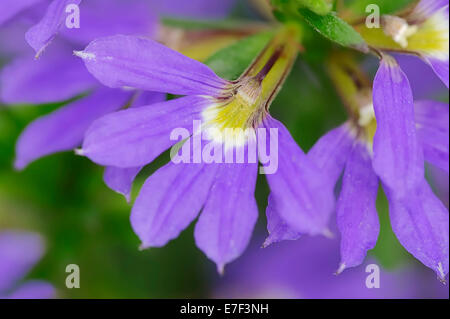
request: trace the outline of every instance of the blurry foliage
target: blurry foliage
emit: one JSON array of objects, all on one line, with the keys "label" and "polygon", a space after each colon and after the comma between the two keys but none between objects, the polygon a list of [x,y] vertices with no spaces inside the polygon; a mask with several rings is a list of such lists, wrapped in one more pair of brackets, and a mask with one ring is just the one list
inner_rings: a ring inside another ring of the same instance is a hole
[{"label": "blurry foliage", "polygon": [[[162,249],[138,250],[139,240],[132,230],[129,221],[130,207],[122,196],[111,191],[102,182],[102,168],[70,152],[50,156],[33,163],[24,172],[16,172],[12,168],[15,141],[27,123],[39,116],[48,113],[60,105],[49,105],[7,108],[0,105],[0,228],[22,228],[35,230],[43,234],[48,244],[46,257],[30,275],[35,278],[47,279],[57,287],[61,297],[80,298],[126,298],[208,297],[208,290],[206,272],[217,277],[214,266],[194,245],[192,225],[178,238]],[[289,77],[270,109],[272,114],[286,125],[294,138],[305,151],[309,150],[321,135],[347,120],[345,111],[329,79],[323,63],[331,43],[323,38],[314,35],[310,29],[303,34],[306,51],[302,52]],[[207,62],[219,75],[229,79],[236,79],[269,40],[271,32],[264,32],[242,40],[214,54]],[[380,191],[378,206],[382,227],[377,247],[372,251],[385,267],[394,267],[409,259],[408,255],[396,240],[389,225],[387,201]],[[255,233],[265,234],[265,207],[267,202],[268,188],[263,176],[259,176],[256,193],[260,216]],[[81,269],[81,289],[65,289],[66,264],[77,263]],[[167,151],[141,172],[133,190],[134,198],[145,178],[169,160]],[[397,9],[409,1],[382,1],[370,0],[370,4],[384,2],[386,11]],[[357,0],[349,4],[356,13],[365,8],[362,3],[369,2]],[[240,14],[249,8],[241,8],[234,16],[241,18]]]}]

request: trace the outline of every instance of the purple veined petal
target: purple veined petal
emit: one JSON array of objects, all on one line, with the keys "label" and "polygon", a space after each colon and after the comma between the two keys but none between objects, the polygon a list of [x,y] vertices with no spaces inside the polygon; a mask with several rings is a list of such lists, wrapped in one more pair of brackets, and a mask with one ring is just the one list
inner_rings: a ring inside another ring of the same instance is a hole
[{"label": "purple veined petal", "polygon": [[9,295],[6,297],[9,299],[51,299],[55,298],[56,291],[54,287],[49,283],[43,281],[33,280],[34,281],[29,281],[23,284],[16,289]]},{"label": "purple veined petal", "polygon": [[144,90],[161,92],[182,95],[206,95],[215,96],[229,83],[217,76],[210,68],[203,64],[187,57],[157,42],[149,39],[131,36],[117,35],[109,37],[97,39],[90,43],[84,51],[78,51],[74,53],[83,59],[89,71],[103,84],[110,87],[131,87]]},{"label": "purple veined petal", "polygon": [[300,238],[301,234],[288,226],[286,222],[281,218],[277,212],[276,203],[272,195],[269,195],[268,201],[268,205],[266,209],[267,224],[267,228],[269,235],[264,242],[263,247],[265,248],[272,244],[287,240],[296,240]]},{"label": "purple veined petal", "polygon": [[345,167],[341,192],[337,204],[337,222],[339,230],[341,234],[341,243],[340,247],[341,255],[341,261],[339,271],[351,267],[355,267],[363,263],[367,251],[374,248],[376,244],[380,228],[376,206],[376,201],[378,190],[378,178],[373,170],[371,157],[366,145],[359,142],[355,142],[353,149]]},{"label": "purple veined petal", "polygon": [[207,199],[210,189],[215,177],[218,165],[201,163],[180,163],[176,164],[171,161],[148,178],[141,190],[139,195],[136,200],[131,215],[131,222],[133,229],[142,241],[142,247],[144,248],[164,246],[167,242],[175,238],[196,218]]},{"label": "purple veined petal", "polygon": [[258,168],[257,163],[250,163],[240,164],[235,163],[231,164],[220,164],[215,180],[210,190],[206,203],[195,227],[194,235],[196,244],[206,255],[208,258],[216,263],[218,272],[222,274],[226,265],[240,256],[248,245],[255,224],[258,216],[258,209],[254,195]]},{"label": "purple veined petal", "polygon": [[213,19],[222,18],[229,14],[232,8],[235,4],[237,0],[190,0],[188,3],[184,0],[166,0],[162,1],[153,1],[151,4],[153,8],[158,14],[186,18],[202,18]]},{"label": "purple veined petal", "polygon": [[341,175],[347,160],[351,152],[353,144],[355,139],[348,124],[346,123],[332,130],[322,137],[313,147],[308,153],[308,158],[314,162],[318,168],[322,170],[329,181],[330,185],[335,185]]},{"label": "purple veined petal", "polygon": [[393,230],[400,242],[411,254],[425,265],[435,271],[440,279],[444,281],[449,269],[449,215],[448,211],[440,200],[435,195],[424,178],[422,183],[402,198],[398,198],[394,192],[385,188],[388,197],[390,210],[390,217]]},{"label": "purple veined petal", "polygon": [[449,1],[447,0],[421,0],[414,9],[415,13],[425,17],[428,17],[432,15],[436,12],[449,5]]},{"label": "purple veined petal", "polygon": [[194,120],[201,118],[201,111],[212,103],[208,99],[198,96],[188,96],[169,101],[142,107],[129,109],[108,115],[94,122],[86,134],[80,155],[84,155],[100,165],[126,168],[143,166],[149,163],[171,146],[178,142],[170,139],[171,131],[176,128],[183,128],[192,133]]},{"label": "purple veined petal", "polygon": [[22,169],[31,162],[41,157],[54,153],[73,149],[81,144],[85,132],[94,121],[104,115],[119,109],[125,105],[130,97],[130,93],[106,88],[101,88],[91,94],[76,101],[70,103],[48,115],[39,118],[31,123],[22,133],[18,140],[16,147],[16,153],[15,168]]},{"label": "purple veined petal", "polygon": [[38,235],[33,233],[17,231],[2,231],[0,234],[0,293],[3,293],[12,288],[15,283],[24,277],[41,258],[44,253],[44,244],[42,238]]},{"label": "purple veined petal", "polygon": [[445,60],[441,60],[436,58],[430,57],[424,57],[425,61],[431,66],[435,73],[441,80],[446,86],[448,89],[449,87],[449,62],[448,55]]},{"label": "purple veined petal", "polygon": [[82,63],[67,50],[67,47],[52,47],[50,51],[38,60],[34,60],[30,55],[18,58],[5,66],[0,75],[0,98],[4,103],[11,104],[37,104],[50,103],[62,101],[72,98],[88,90],[98,86],[98,81],[87,72]]},{"label": "purple veined petal", "polygon": [[[271,117],[267,117],[264,122],[264,128],[276,128],[278,133],[278,170],[275,174],[271,174],[266,176],[271,191],[271,195],[276,202],[276,212],[287,224],[291,228],[297,232],[314,235],[326,233],[330,214],[333,212],[335,201],[333,191],[334,185],[330,185],[322,172],[303,152],[294,140],[284,125]],[[276,138],[275,134],[270,134],[270,138]]]},{"label": "purple veined petal", "polygon": [[[128,202],[130,200],[130,195],[133,181],[138,174],[141,170],[142,166],[137,167],[125,168],[121,168],[110,166],[106,167],[103,178],[106,185],[113,190],[120,194],[124,195]],[[166,95],[162,93],[152,92],[139,92],[137,98],[135,99],[130,107],[138,107],[145,106],[161,102],[166,99]]]},{"label": "purple veined petal", "polygon": [[432,101],[419,101],[415,103],[415,114],[418,138],[422,145],[425,160],[430,163],[440,168],[448,173],[449,171],[449,111],[448,104]]},{"label": "purple veined petal", "polygon": [[2,0],[0,3],[0,26],[4,23],[12,18],[24,10],[29,8],[44,0]]},{"label": "purple veined petal", "polygon": [[96,1],[89,0],[83,2],[80,7],[80,28],[69,28],[65,27],[61,29],[60,35],[74,42],[85,46],[91,41],[97,38],[118,34],[133,35],[152,36],[156,31],[158,24],[157,16],[151,11],[150,6],[151,1],[145,0],[94,0]]},{"label": "purple veined petal", "polygon": [[407,78],[394,59],[385,55],[375,78],[373,88],[373,100],[377,126],[373,144],[373,168],[382,181],[390,188],[396,191],[398,195],[405,194],[410,190],[415,188],[421,181],[424,175],[424,166],[423,153],[417,138],[414,116],[414,107],[411,89]]},{"label": "purple veined petal", "polygon": [[66,7],[71,4],[79,5],[82,0],[53,0],[49,6],[44,16],[40,22],[29,29],[25,35],[25,38],[28,43],[36,52],[36,57],[39,57],[41,54],[59,32],[65,21],[67,16]]}]

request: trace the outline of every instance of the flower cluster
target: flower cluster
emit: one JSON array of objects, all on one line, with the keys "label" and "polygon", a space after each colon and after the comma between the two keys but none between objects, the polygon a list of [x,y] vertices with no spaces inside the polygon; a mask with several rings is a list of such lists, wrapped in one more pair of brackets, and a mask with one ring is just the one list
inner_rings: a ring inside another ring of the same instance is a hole
[{"label": "flower cluster", "polygon": [[[349,118],[344,124],[324,135],[306,155],[297,144],[285,126],[269,114],[269,108],[281,89],[302,47],[303,24],[296,23],[297,13],[284,19],[281,25],[269,24],[274,36],[237,79],[221,78],[208,66],[161,43],[161,37],[149,31],[158,25],[155,18],[146,15],[139,0],[127,2],[125,16],[123,3],[114,1],[109,9],[110,19],[116,19],[115,29],[103,28],[96,14],[104,2],[99,0],[86,3],[86,29],[61,32],[62,40],[49,46],[61,26],[66,4],[82,2],[53,0],[42,19],[27,31],[25,38],[41,59],[33,62],[29,56],[18,58],[2,70],[2,99],[9,104],[60,101],[89,91],[87,95],[32,123],[20,137],[17,148],[16,168],[23,168],[30,162],[44,155],[81,146],[76,152],[105,167],[105,181],[113,189],[130,198],[131,184],[141,169],[174,145],[179,147],[188,160],[169,163],[158,170],[146,180],[132,208],[131,223],[144,248],[163,246],[176,237],[197,218],[194,235],[197,246],[216,264],[219,271],[242,254],[249,242],[259,212],[254,197],[258,168],[257,160],[249,160],[255,151],[262,166],[261,171],[268,170],[265,157],[268,150],[278,153],[276,171],[266,174],[270,192],[266,209],[268,236],[263,246],[285,240],[296,240],[305,235],[331,235],[328,226],[334,210],[341,237],[341,261],[337,273],[362,263],[368,251],[375,247],[380,229],[376,207],[376,200],[380,184],[388,197],[392,228],[403,247],[445,281],[449,266],[449,229],[448,210],[433,192],[425,177],[425,161],[449,173],[449,139],[448,105],[433,101],[414,101],[409,80],[391,53],[415,55],[428,64],[448,89],[449,53],[448,0],[421,0],[405,13],[382,16],[380,29],[357,24],[351,28],[329,11],[333,8],[327,1],[318,6],[309,1],[301,1],[301,13],[307,12],[305,19],[320,33],[340,44],[371,53],[379,58],[380,65],[373,80],[366,76],[357,62],[356,54],[335,46],[327,59],[329,73],[348,111]],[[0,17],[0,23],[8,20],[34,1],[17,1]],[[173,130],[181,128],[189,134],[178,142],[171,137]],[[196,159],[199,152],[208,154],[208,162]],[[342,184],[337,200],[334,191],[342,175]],[[78,48],[71,55],[63,54],[67,48],[74,49],[74,42]],[[336,24],[325,25],[327,13]],[[355,37],[351,42],[348,34],[339,38],[341,30]],[[202,124],[201,131],[191,124],[196,121]],[[267,134],[256,134],[262,128]]]}]

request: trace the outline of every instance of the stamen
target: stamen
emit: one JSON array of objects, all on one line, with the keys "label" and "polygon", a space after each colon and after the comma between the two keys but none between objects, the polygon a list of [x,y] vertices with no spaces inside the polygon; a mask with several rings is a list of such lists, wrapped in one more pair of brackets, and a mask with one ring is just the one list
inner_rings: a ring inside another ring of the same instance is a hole
[{"label": "stamen", "polygon": [[404,49],[408,47],[408,39],[418,31],[418,25],[409,25],[405,19],[395,16],[385,15],[382,19],[383,29],[385,34],[389,36]]}]

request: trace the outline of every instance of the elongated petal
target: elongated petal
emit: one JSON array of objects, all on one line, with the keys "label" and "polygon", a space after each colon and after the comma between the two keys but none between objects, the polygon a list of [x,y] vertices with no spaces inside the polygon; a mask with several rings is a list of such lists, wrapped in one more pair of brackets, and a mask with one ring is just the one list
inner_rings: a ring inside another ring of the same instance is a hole
[{"label": "elongated petal", "polygon": [[296,143],[286,128],[278,121],[270,117],[265,120],[264,128],[277,128],[277,135],[271,134],[268,140],[278,138],[278,144],[273,144],[278,146],[278,172],[266,176],[268,182],[271,190],[271,195],[276,202],[276,210],[279,215],[290,227],[298,232],[309,234],[320,234],[326,231],[327,224],[334,207],[334,196],[333,191],[334,185],[329,185],[324,175],[314,163],[307,157]]},{"label": "elongated petal", "polygon": [[30,124],[19,137],[16,148],[16,155],[15,168],[22,169],[31,162],[41,157],[57,152],[69,150],[73,149],[81,144],[86,131],[92,123],[94,121],[104,115],[119,109],[125,105],[131,94],[118,90],[103,88],[87,96],[69,104],[49,114],[39,118]]},{"label": "elongated petal", "polygon": [[296,240],[300,238],[302,234],[289,227],[288,225],[279,215],[277,211],[276,203],[272,195],[269,195],[268,201],[268,205],[266,209],[267,224],[267,228],[269,235],[264,242],[263,247],[267,247],[272,244],[286,240]]},{"label": "elongated petal", "polygon": [[164,151],[177,142],[170,139],[171,131],[176,128],[184,128],[192,132],[193,121],[200,118],[200,113],[209,102],[206,98],[193,96],[194,97],[186,97],[142,107],[129,109],[108,115],[94,122],[86,134],[80,154],[85,155],[95,162],[101,165],[127,168],[140,166],[148,164]]},{"label": "elongated petal", "polygon": [[71,4],[79,5],[82,0],[53,0],[41,21],[28,30],[25,36],[26,40],[29,44],[36,52],[36,56],[40,56],[42,52],[50,43],[54,38],[64,24],[66,17],[66,7]]},{"label": "elongated petal", "polygon": [[398,199],[394,192],[387,191],[389,201],[391,222],[393,230],[400,242],[411,254],[425,265],[435,271],[439,278],[443,280],[448,273],[449,265],[449,215],[448,211],[442,203],[434,194],[426,181],[424,180],[415,190],[410,192],[408,196],[402,199]]},{"label": "elongated petal", "polygon": [[424,166],[423,155],[416,134],[413,99],[408,80],[393,58],[387,56],[382,61],[374,81],[373,92],[374,109],[377,121],[377,129],[374,139],[373,152],[374,150],[373,166],[376,173],[387,186],[396,191],[398,195],[403,194],[414,188],[424,177]]},{"label": "elongated petal", "polygon": [[[110,166],[106,168],[104,174],[104,180],[106,185],[113,190],[125,196],[128,202],[130,199],[130,194],[133,182],[135,178],[138,174],[142,168],[142,166],[137,167],[125,168],[121,168]],[[145,106],[164,101],[167,95],[161,93],[153,92],[140,92],[136,99],[135,99],[130,107],[140,107]]]},{"label": "elongated petal", "polygon": [[448,172],[449,170],[449,111],[448,104],[432,101],[419,101],[415,103],[415,114],[418,138],[422,145],[424,153],[425,160],[434,165]]},{"label": "elongated petal", "polygon": [[34,60],[31,56],[26,56],[15,60],[5,67],[2,71],[0,77],[0,97],[3,102],[9,104],[38,104],[58,102],[72,98],[87,91],[99,85],[98,82],[85,69],[83,65],[76,57],[72,56],[67,48],[61,48],[61,50],[52,47],[49,53],[45,55],[38,60]]},{"label": "elongated petal", "polygon": [[378,178],[373,170],[371,158],[366,146],[356,141],[345,169],[342,188],[337,205],[337,221],[339,229],[341,233],[341,269],[345,268],[358,266],[364,261],[367,251],[375,247],[379,232],[380,227],[376,207],[376,201],[378,189]]},{"label": "elongated petal", "polygon": [[24,10],[31,7],[36,4],[42,1],[43,0],[2,0],[0,3],[0,26],[7,21],[12,18],[19,13]]},{"label": "elongated petal", "polygon": [[[324,173],[327,185],[331,187],[335,185],[343,170],[347,159],[350,154],[354,140],[352,132],[347,124],[343,125],[331,131],[322,137],[314,146],[307,155],[309,159],[313,161]],[[269,235],[264,244],[265,248],[271,244],[285,240],[296,240],[300,238],[301,234],[288,226],[286,222],[278,215],[275,200],[271,194],[268,200],[268,205],[266,210],[267,224]]]},{"label": "elongated petal", "polygon": [[43,281],[33,280],[34,281],[29,281],[23,284],[12,292],[11,294],[6,297],[9,299],[50,299],[55,298],[56,294],[55,288],[49,283]]},{"label": "elongated petal", "polygon": [[225,265],[240,256],[247,246],[257,219],[258,211],[254,196],[257,172],[257,163],[252,164],[221,164],[209,194],[203,210],[196,225],[194,233],[196,244],[208,257],[216,263],[219,273],[223,273]]},{"label": "elongated petal", "polygon": [[214,178],[217,166],[212,164],[175,164],[171,162],[150,176],[142,188],[133,208],[131,216],[132,227],[141,240],[143,248],[164,246],[169,241],[177,237],[196,217],[205,203],[212,183]]},{"label": "elongated petal", "polygon": [[221,79],[208,67],[152,40],[138,37],[118,35],[99,39],[90,43],[83,52],[74,52],[84,60],[89,71],[101,82],[107,86],[114,87],[131,87],[145,90],[162,92],[183,95],[216,95],[227,83]]},{"label": "elongated petal", "polygon": [[351,152],[354,141],[353,133],[347,123],[330,131],[319,140],[308,153],[308,157],[314,162],[316,166],[323,171],[325,176],[328,178],[328,183],[334,186],[341,175],[347,160]]},{"label": "elongated petal", "polygon": [[80,7],[80,28],[71,28],[63,27],[60,33],[63,37],[84,46],[94,39],[111,35],[120,34],[129,35],[152,36],[155,34],[158,24],[157,18],[150,8],[149,4],[154,1],[142,0],[94,0],[96,1],[88,0],[82,3]]},{"label": "elongated petal", "polygon": [[40,259],[44,252],[44,244],[40,236],[30,233],[15,231],[4,231],[0,233],[0,292],[4,292],[9,289],[18,281],[23,278]]}]

